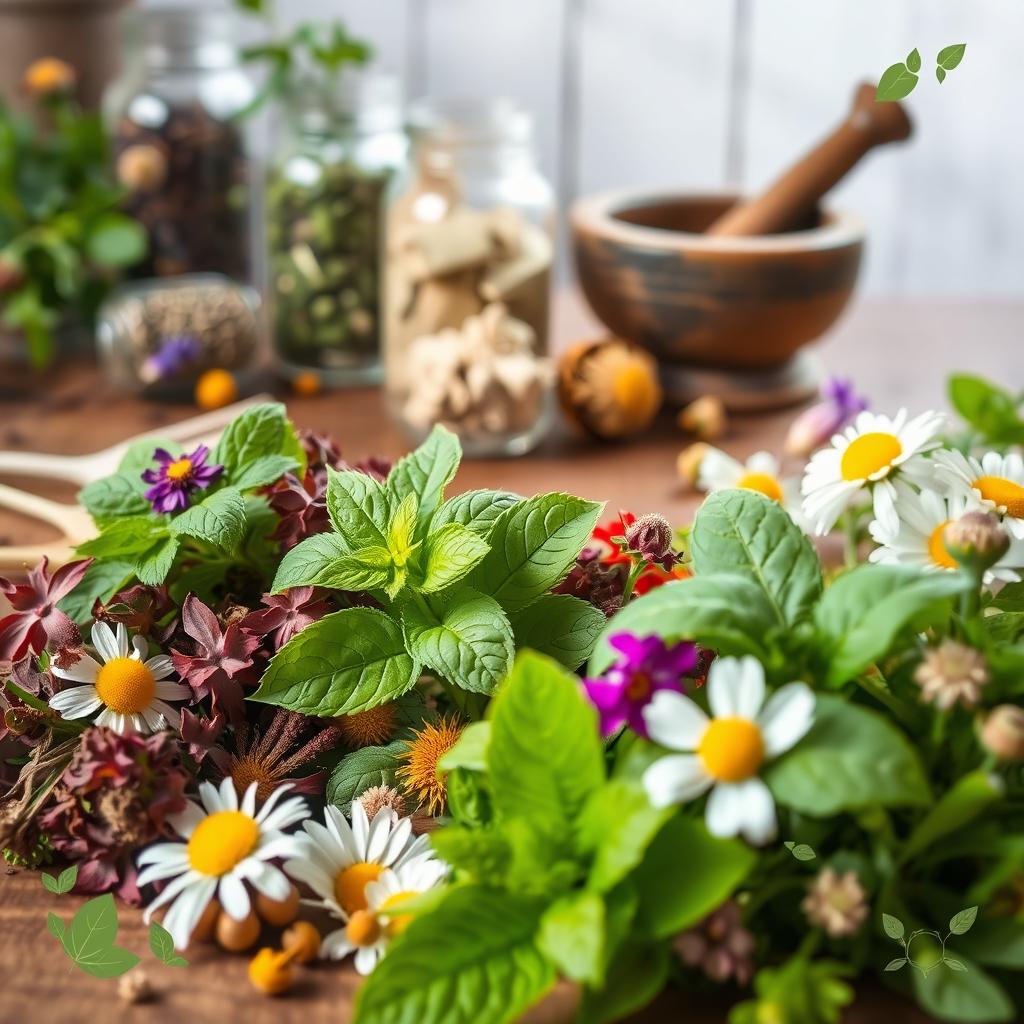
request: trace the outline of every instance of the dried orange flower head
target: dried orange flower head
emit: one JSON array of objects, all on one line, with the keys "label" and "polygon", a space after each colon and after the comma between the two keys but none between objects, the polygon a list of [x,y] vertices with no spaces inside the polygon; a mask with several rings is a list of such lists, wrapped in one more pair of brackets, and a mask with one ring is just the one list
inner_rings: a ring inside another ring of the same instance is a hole
[{"label": "dried orange flower head", "polygon": [[27,69],[24,76],[24,87],[29,94],[36,97],[42,97],[70,91],[74,88],[76,81],[76,73],[71,65],[57,58],[48,57],[36,60]]},{"label": "dried orange flower head", "polygon": [[339,717],[334,720],[347,743],[354,748],[369,746],[377,746],[387,743],[393,736],[396,730],[396,711],[394,703],[386,703],[365,711]]},{"label": "dried orange flower head", "polygon": [[320,931],[309,921],[300,920],[295,922],[282,933],[281,940],[282,946],[285,952],[292,954],[296,962],[303,964],[310,963],[318,957],[321,943]]},{"label": "dried orange flower head", "polygon": [[415,733],[414,739],[406,742],[407,750],[400,757],[407,762],[395,773],[406,791],[416,797],[429,814],[436,815],[442,811],[446,803],[446,782],[438,777],[438,764],[445,754],[454,747],[465,725],[453,717],[442,717]]},{"label": "dried orange flower head", "polygon": [[276,951],[270,948],[264,948],[259,951],[249,964],[248,977],[253,986],[265,995],[278,995],[287,991],[292,985],[292,969],[291,962],[294,957],[289,953]]}]

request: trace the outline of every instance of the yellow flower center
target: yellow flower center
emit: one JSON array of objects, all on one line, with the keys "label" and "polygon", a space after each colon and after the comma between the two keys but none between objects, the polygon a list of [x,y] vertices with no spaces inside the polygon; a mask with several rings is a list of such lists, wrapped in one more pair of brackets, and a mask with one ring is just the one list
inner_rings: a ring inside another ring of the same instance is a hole
[{"label": "yellow flower center", "polygon": [[371,946],[378,941],[381,935],[381,926],[375,915],[364,909],[353,912],[346,926],[346,934],[350,942],[357,947]]},{"label": "yellow flower center", "polygon": [[254,850],[259,840],[259,828],[254,819],[241,811],[221,811],[209,815],[198,824],[188,842],[187,852],[191,867],[202,875],[219,877],[229,872]]},{"label": "yellow flower center", "polygon": [[895,459],[901,455],[903,450],[899,439],[891,433],[879,432],[870,432],[862,435],[851,442],[844,452],[841,461],[841,475],[846,482],[865,479],[882,470],[891,467]]},{"label": "yellow flower center", "polygon": [[103,665],[97,674],[96,685],[97,694],[106,707],[115,712],[122,714],[135,714],[148,707],[155,696],[156,684],[153,674],[140,660],[128,657],[117,657]]},{"label": "yellow flower center", "polygon": [[389,936],[394,937],[401,934],[407,927],[413,918],[413,914],[388,914],[392,909],[420,894],[412,891],[401,891],[386,898],[378,908],[378,914],[384,915],[388,917],[386,928]]},{"label": "yellow flower center", "polygon": [[942,568],[953,570],[957,569],[957,564],[946,549],[943,538],[943,531],[951,520],[946,520],[937,526],[930,535],[928,541],[928,555],[933,564]]},{"label": "yellow flower center", "polygon": [[760,729],[754,722],[740,718],[720,718],[711,721],[699,745],[697,752],[708,774],[718,781],[729,782],[742,781],[756,774],[764,759],[764,744]]},{"label": "yellow flower center", "polygon": [[339,905],[347,914],[352,915],[358,911],[364,911],[367,906],[365,888],[367,884],[377,879],[384,870],[383,866],[375,863],[359,862],[341,870],[336,876],[334,884],[335,897]]},{"label": "yellow flower center", "polygon": [[772,500],[781,503],[783,499],[783,490],[777,479],[769,474],[754,472],[747,472],[737,481],[736,488],[747,489],[761,493]]},{"label": "yellow flower center", "polygon": [[991,501],[999,508],[1005,508],[1007,514],[1014,518],[1024,518],[1024,487],[1008,479],[994,476],[982,476],[973,481],[973,487],[978,490],[984,499]]},{"label": "yellow flower center", "polygon": [[168,465],[166,471],[167,478],[174,481],[179,481],[188,477],[192,471],[192,463],[188,458],[182,457]]}]

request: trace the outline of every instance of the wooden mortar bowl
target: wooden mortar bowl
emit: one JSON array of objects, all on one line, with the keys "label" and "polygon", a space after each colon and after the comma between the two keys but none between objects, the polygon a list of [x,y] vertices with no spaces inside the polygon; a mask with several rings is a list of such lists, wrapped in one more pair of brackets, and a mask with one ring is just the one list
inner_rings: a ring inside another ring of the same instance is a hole
[{"label": "wooden mortar bowl", "polygon": [[664,363],[732,370],[757,370],[781,366],[830,327],[847,304],[856,282],[863,246],[863,226],[854,216],[828,211],[814,216],[817,222],[788,233],[753,237],[713,237],[700,233],[736,201],[737,195],[621,192],[581,199],[572,209],[571,224],[579,283],[594,312],[613,333],[643,345]]}]

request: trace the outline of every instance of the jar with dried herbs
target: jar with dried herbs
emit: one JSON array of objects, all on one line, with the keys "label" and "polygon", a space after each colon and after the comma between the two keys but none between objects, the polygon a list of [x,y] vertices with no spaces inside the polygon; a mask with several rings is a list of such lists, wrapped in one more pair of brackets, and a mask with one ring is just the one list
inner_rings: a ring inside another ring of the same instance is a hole
[{"label": "jar with dried herbs", "polygon": [[388,75],[352,73],[331,80],[306,83],[292,89],[287,99],[281,155],[269,176],[267,195],[268,286],[276,354],[284,370],[293,376],[315,370],[328,385],[370,383],[380,377],[380,297],[381,245],[385,192],[391,176],[403,164],[408,146],[402,127],[398,80]]},{"label": "jar with dried herbs", "polygon": [[532,117],[511,100],[453,102],[428,99],[415,104],[409,118],[413,152],[406,172],[393,186],[387,224],[385,291],[385,356],[388,405],[399,426],[415,441],[439,422],[458,434],[467,455],[521,454],[534,446],[549,426],[554,369],[547,354],[550,279],[553,256],[551,229],[554,193],[539,169],[534,148]]},{"label": "jar with dried herbs", "polygon": [[136,277],[162,277],[201,272],[221,273],[243,282],[251,282],[253,249],[250,146],[248,130],[238,116],[252,104],[256,87],[240,62],[237,22],[231,11],[195,6],[131,10],[124,15],[123,71],[104,94],[104,111],[113,139],[116,177],[127,192],[126,209],[146,227],[150,242],[148,259],[136,268]]}]

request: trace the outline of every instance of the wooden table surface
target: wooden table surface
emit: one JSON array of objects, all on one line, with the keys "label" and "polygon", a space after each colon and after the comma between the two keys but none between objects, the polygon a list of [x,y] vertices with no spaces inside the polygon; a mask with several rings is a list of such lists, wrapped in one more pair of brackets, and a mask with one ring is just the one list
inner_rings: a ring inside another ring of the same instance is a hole
[{"label": "wooden table surface", "polygon": [[[188,970],[164,969],[147,956],[146,969],[163,995],[152,1007],[125,1007],[116,997],[116,982],[93,979],[70,966],[45,928],[46,911],[53,910],[68,919],[77,901],[67,896],[58,901],[43,891],[37,875],[24,872],[8,877],[0,873],[0,1022],[207,1021],[302,1021],[308,1024],[344,1021],[356,980],[350,969],[323,967],[308,971],[287,1000],[271,1002],[253,993],[244,980],[245,960],[198,950]],[[944,403],[944,378],[953,369],[974,371],[1020,389],[1024,382],[1024,303],[985,301],[861,301],[818,350],[828,372],[852,376],[878,410],[893,410],[902,403],[916,410]],[[685,442],[668,418],[645,438],[623,446],[604,446],[578,439],[560,428],[537,453],[519,460],[465,462],[457,480],[457,488],[500,487],[524,493],[558,489],[609,502],[609,507],[660,512],[682,522],[700,499],[677,485],[674,457]],[[16,397],[20,379],[0,376],[0,447],[74,454],[99,449],[138,431],[172,421],[194,411],[180,406],[141,405],[111,393],[94,370],[68,363],[45,375],[33,400]],[[348,457],[400,455],[407,447],[400,435],[384,420],[375,390],[356,390],[287,401],[296,424],[335,434]],[[791,413],[736,418],[724,446],[739,455],[763,448],[779,450]],[[558,339],[564,343],[596,329],[574,299],[566,296],[557,309]],[[0,543],[40,541],[49,537],[47,529],[4,513],[0,518]],[[141,954],[147,947],[139,912],[121,906],[122,944]],[[648,1022],[685,1019],[678,995],[642,1016]],[[869,992],[860,1012],[849,1020],[892,1019]],[[10,480],[56,498],[73,499],[71,489]],[[569,1000],[546,1019],[552,1022],[566,1017]],[[907,1009],[900,1020],[925,1021]],[[725,1019],[720,1011],[702,1019]]]}]

